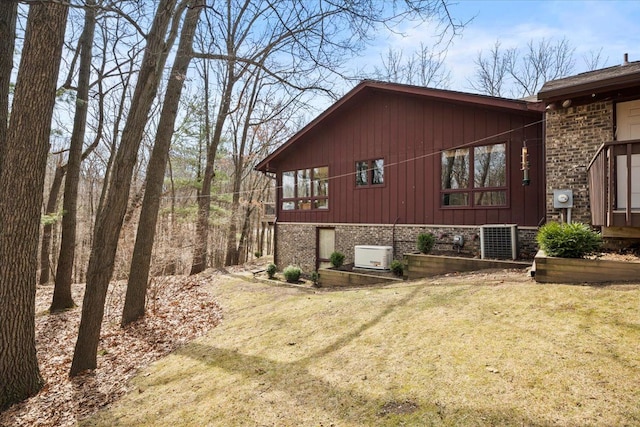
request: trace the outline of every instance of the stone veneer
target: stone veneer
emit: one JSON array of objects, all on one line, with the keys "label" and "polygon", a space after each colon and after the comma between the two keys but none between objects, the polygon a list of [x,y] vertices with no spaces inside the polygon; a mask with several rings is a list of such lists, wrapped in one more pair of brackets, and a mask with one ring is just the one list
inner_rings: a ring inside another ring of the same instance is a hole
[{"label": "stone veneer", "polygon": [[[421,233],[433,233],[436,237],[435,251],[453,251],[452,240],[454,235],[463,235],[465,243],[461,253],[480,257],[480,226],[402,225],[378,224],[321,224],[299,223],[278,223],[276,227],[276,262],[280,270],[290,264],[301,266],[304,274],[308,274],[315,270],[316,254],[316,228],[329,227],[335,229],[335,250],[341,252],[345,255],[345,264],[354,262],[354,245],[365,245],[394,246],[394,259],[401,259],[405,253],[412,253],[417,251],[417,236]],[[538,249],[535,237],[538,230],[534,227],[518,227],[518,242],[520,258],[525,259],[533,259]]]},{"label": "stone veneer", "polygon": [[561,221],[561,210],[553,208],[553,189],[573,189],[573,198],[572,221],[590,224],[591,220],[588,184],[588,166],[602,143],[613,140],[613,115],[614,107],[612,101],[604,101],[546,112],[546,201],[547,221]]}]

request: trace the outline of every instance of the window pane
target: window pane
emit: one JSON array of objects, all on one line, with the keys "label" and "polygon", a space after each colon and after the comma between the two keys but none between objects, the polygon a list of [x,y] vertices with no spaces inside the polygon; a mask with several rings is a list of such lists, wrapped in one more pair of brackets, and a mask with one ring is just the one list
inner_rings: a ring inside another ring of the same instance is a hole
[{"label": "window pane", "polygon": [[282,210],[294,210],[295,206],[295,203],[292,201],[284,201],[282,204]]},{"label": "window pane", "polygon": [[298,209],[303,210],[310,210],[311,208],[311,201],[309,200],[302,200],[298,201]]},{"label": "window pane", "polygon": [[442,199],[442,206],[467,206],[469,203],[469,194],[465,192],[463,193],[447,193],[443,194]]},{"label": "window pane", "polygon": [[486,146],[474,147],[474,188],[495,187],[502,187],[506,186],[506,149],[505,144],[495,144]]},{"label": "window pane", "polygon": [[[288,172],[283,172],[282,179],[282,198],[295,198],[295,172],[291,171],[286,171]],[[283,209],[285,209],[284,206],[283,204]]]},{"label": "window pane", "polygon": [[368,162],[358,161],[360,162],[356,162],[356,186],[363,186],[368,185]]},{"label": "window pane", "polygon": [[297,197],[301,198],[302,197],[311,197],[311,170],[309,169],[297,170]]},{"label": "window pane", "polygon": [[324,197],[328,196],[328,167],[323,167],[319,168],[313,168],[313,175],[314,179],[313,182],[313,195],[316,197]]},{"label": "window pane", "polygon": [[502,206],[506,205],[506,191],[484,191],[480,192],[476,192],[474,196],[474,204],[477,206]]},{"label": "window pane", "polygon": [[372,184],[383,184],[384,182],[384,160],[382,159],[377,159],[372,162]]},{"label": "window pane", "polygon": [[[626,155],[615,155],[616,167],[616,197],[617,202],[616,205],[618,209],[627,209],[627,178],[628,172]],[[631,209],[640,209],[640,185],[637,184],[640,183],[640,154],[632,154],[631,161]]]},{"label": "window pane", "polygon": [[314,209],[328,209],[328,199],[319,199],[314,201]]},{"label": "window pane", "polygon": [[453,189],[468,188],[469,180],[469,149],[457,149],[455,150],[447,150],[442,153],[442,189]]}]

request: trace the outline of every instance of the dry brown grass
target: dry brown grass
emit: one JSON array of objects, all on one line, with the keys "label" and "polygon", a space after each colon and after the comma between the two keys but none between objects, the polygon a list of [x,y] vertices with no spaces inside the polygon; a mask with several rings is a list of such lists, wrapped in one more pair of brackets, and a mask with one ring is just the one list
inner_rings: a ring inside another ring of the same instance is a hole
[{"label": "dry brown grass", "polygon": [[225,311],[224,321],[205,338],[196,341],[147,368],[131,383],[131,391],[120,401],[83,424],[88,425],[296,426],[445,425],[555,425],[572,426],[605,425],[640,425],[640,285],[596,287],[536,284],[519,272],[443,278],[380,288],[309,292],[254,283],[218,282],[213,290]]}]

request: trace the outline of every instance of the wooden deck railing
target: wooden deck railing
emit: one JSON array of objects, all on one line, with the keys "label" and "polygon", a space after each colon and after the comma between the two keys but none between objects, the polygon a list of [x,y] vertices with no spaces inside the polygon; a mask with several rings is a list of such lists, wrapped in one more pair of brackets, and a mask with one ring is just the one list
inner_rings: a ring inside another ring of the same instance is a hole
[{"label": "wooden deck railing", "polygon": [[[640,211],[632,206],[632,188],[639,186],[640,182],[632,183],[632,167],[631,160],[633,154],[640,154],[640,140],[629,140],[627,141],[609,141],[602,144],[588,167],[589,193],[592,217],[592,224],[597,226],[618,227],[627,226],[640,227]],[[626,206],[618,209],[618,202],[616,198],[616,189],[619,184],[615,161],[616,156],[626,155],[626,176],[619,178],[626,179]]]}]

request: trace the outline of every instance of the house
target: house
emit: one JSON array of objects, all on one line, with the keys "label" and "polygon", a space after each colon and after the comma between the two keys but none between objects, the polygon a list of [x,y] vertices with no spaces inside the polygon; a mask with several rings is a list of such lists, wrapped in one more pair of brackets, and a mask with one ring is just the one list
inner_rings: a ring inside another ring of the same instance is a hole
[{"label": "house", "polygon": [[339,251],[346,255],[346,262],[353,262],[355,245],[392,246],[394,258],[399,259],[405,252],[415,252],[417,234],[431,231],[437,238],[437,248],[452,250],[454,237],[463,239],[461,251],[479,255],[481,226],[492,224],[500,227],[509,224],[515,246],[523,256],[533,256],[536,250],[535,235],[538,225],[545,220],[544,156],[542,119],[544,106],[538,103],[398,84],[364,81],[357,86],[258,164],[255,169],[276,178],[275,262],[280,268],[295,263],[310,272],[326,264],[332,251]]},{"label": "house", "polygon": [[545,105],[547,220],[559,220],[570,214],[572,220],[601,227],[604,238],[640,238],[640,62],[630,62],[625,54],[624,64],[547,82],[537,96]]}]

